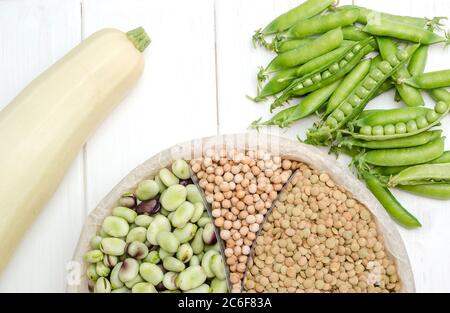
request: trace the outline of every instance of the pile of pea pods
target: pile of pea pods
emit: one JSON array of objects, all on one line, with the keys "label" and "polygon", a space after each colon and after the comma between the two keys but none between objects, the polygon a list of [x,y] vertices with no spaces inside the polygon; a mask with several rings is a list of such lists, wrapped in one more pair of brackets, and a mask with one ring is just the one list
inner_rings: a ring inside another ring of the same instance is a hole
[{"label": "pile of pea pods", "polygon": [[111,216],[106,217],[97,235],[90,240],[91,250],[84,255],[84,259],[87,264],[88,287],[96,293],[110,293],[203,292],[227,292],[228,288],[227,274],[214,226],[205,208],[201,193],[190,179],[190,168],[185,160],[176,160],[170,169],[162,168],[157,176],[139,183],[135,191],[124,194],[118,201],[118,206],[113,208]]},{"label": "pile of pea pods", "polygon": [[[444,32],[442,22],[446,17],[423,18],[388,14],[353,5],[337,6],[334,0],[307,0],[291,10],[277,17],[264,28],[257,30],[253,37],[253,43],[274,51],[276,55],[266,67],[261,67],[258,76],[258,91],[253,100],[257,102],[270,100],[270,113],[287,104],[289,100],[302,97],[297,103],[279,111],[268,121],[255,120],[251,125],[252,129],[272,125],[284,128],[312,114],[321,116],[307,132],[305,143],[330,147],[330,151],[348,154],[353,158],[352,165],[356,172],[395,221],[407,228],[421,227],[421,223],[401,205],[388,189],[394,187],[423,196],[438,199],[450,199],[450,151],[444,151],[445,138],[437,127],[449,112],[450,102],[450,69],[425,73],[429,46],[436,44],[450,44],[449,34]],[[400,101],[406,106],[399,109],[377,110],[364,110],[369,101],[391,89],[395,89],[395,101]],[[426,92],[435,100],[434,108],[426,108],[422,92]]]}]

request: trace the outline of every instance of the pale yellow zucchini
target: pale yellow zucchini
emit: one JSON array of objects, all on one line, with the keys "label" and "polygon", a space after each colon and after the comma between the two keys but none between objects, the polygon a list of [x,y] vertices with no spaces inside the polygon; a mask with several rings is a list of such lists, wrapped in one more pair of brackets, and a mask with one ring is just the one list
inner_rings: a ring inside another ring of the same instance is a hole
[{"label": "pale yellow zucchini", "polygon": [[4,268],[26,230],[52,195],[65,174],[72,161],[93,130],[126,95],[135,84],[142,73],[144,65],[142,52],[150,41],[144,30],[139,28],[126,33],[113,29],[104,29],[95,33],[82,42],[28,85],[0,114],[0,271]]}]

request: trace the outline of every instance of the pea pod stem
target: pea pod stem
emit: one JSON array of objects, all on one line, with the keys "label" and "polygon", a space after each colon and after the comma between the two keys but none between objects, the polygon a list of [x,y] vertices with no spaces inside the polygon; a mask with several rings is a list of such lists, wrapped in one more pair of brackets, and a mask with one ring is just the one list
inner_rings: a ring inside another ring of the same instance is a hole
[{"label": "pea pod stem", "polygon": [[428,90],[428,91],[432,98],[436,101],[442,101],[450,105],[450,92],[448,91],[444,88],[436,88],[438,89],[434,89]]},{"label": "pea pod stem", "polygon": [[404,83],[411,86],[418,88],[425,89],[433,89],[445,87],[450,87],[450,69],[446,70],[442,70],[438,71],[419,74],[410,78],[406,79],[400,79],[398,83]]},{"label": "pea pod stem", "polygon": [[363,172],[362,175],[365,181],[368,188],[381,204],[392,218],[401,225],[407,228],[417,228],[422,226],[420,222],[400,204],[396,198],[392,194],[389,189],[383,186],[377,178],[373,175],[367,172]]}]

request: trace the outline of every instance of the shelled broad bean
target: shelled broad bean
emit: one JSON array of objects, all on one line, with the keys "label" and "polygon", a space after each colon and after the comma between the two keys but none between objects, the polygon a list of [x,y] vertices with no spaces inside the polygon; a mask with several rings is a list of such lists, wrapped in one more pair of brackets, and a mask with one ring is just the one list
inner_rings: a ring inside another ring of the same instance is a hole
[{"label": "shelled broad bean", "polygon": [[[398,175],[402,171],[423,163],[430,164],[446,155],[436,158],[438,154],[443,152],[444,137],[436,129],[448,114],[450,106],[450,70],[425,72],[430,45],[450,43],[449,34],[443,30],[445,17],[421,17],[403,16],[376,11],[356,5],[339,6],[335,4],[307,17],[301,16],[296,21],[294,13],[290,15],[289,26],[273,32],[272,48],[304,53],[305,44],[326,33],[341,30],[343,40],[340,46],[331,51],[345,51],[349,53],[327,64],[319,62],[324,56],[308,60],[309,67],[286,67],[274,74],[255,99],[262,102],[273,95],[274,99],[270,106],[270,113],[293,98],[307,96],[297,104],[278,112],[266,122],[254,121],[252,127],[275,125],[283,128],[290,126],[304,117],[319,112],[321,116],[308,131],[304,142],[315,145],[328,146],[335,153],[347,153],[353,158],[352,165],[357,174],[378,197],[388,212],[394,208],[405,210],[387,189],[390,175]],[[397,89],[394,100],[403,102],[408,108],[365,112],[364,108],[371,99],[393,88]],[[410,192],[439,199],[449,199],[447,181],[441,182],[431,179],[422,181],[423,189],[413,186],[400,187]],[[316,110],[321,102],[317,100],[315,110],[300,110],[302,104],[307,104],[319,89],[343,80],[328,100],[326,110]],[[427,108],[422,91],[428,92],[435,102],[434,108]],[[318,3],[308,0],[303,5],[314,7]],[[346,43],[353,41],[353,49],[346,50]],[[389,187],[397,185],[391,181]],[[285,17],[279,16],[278,22]]]},{"label": "shelled broad bean", "polygon": [[135,191],[124,194],[118,201],[118,206],[112,209],[112,215],[105,218],[98,234],[90,240],[90,250],[83,257],[88,265],[86,274],[92,291],[99,293],[128,293],[185,292],[227,292],[228,288],[225,264],[222,257],[220,246],[217,240],[213,223],[205,209],[200,192],[190,179],[190,167],[185,160],[176,160],[169,169],[163,168],[155,178],[144,180],[138,184]]}]

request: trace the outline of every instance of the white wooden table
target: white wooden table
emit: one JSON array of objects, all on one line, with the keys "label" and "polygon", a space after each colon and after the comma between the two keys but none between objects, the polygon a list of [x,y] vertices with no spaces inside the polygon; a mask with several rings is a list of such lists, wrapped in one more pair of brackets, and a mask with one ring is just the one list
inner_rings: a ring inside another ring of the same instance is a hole
[{"label": "white wooden table", "polygon": [[[256,67],[267,63],[271,55],[261,49],[253,49],[250,38],[256,28],[263,26],[278,14],[298,4],[300,0],[59,0],[0,0],[0,109],[4,107],[29,81],[87,36],[104,26],[127,30],[142,25],[154,40],[146,52],[146,69],[137,87],[132,93],[99,128],[80,152],[60,187],[22,241],[9,265],[0,277],[0,292],[63,292],[66,278],[66,267],[71,257],[86,215],[124,175],[140,163],[159,151],[176,143],[199,137],[225,133],[246,131],[250,122],[260,116],[267,116],[267,105],[253,103],[245,98],[245,94],[254,94]],[[410,231],[399,228],[410,256],[418,292],[450,292],[450,201],[434,201],[395,191],[399,200],[425,225],[419,230]],[[355,0],[355,4],[399,14],[422,16],[450,16],[450,0],[408,0],[386,1]],[[431,49],[427,70],[450,68],[450,52],[437,45]],[[313,119],[306,119],[280,135],[294,139],[297,133],[304,134]],[[393,101],[393,92],[371,102],[369,107],[401,106]],[[450,137],[450,117],[444,119],[444,132]],[[341,0],[341,4],[351,4],[350,0]],[[1,147],[3,154],[8,152],[7,147]],[[346,160],[340,161],[346,167]]]}]

